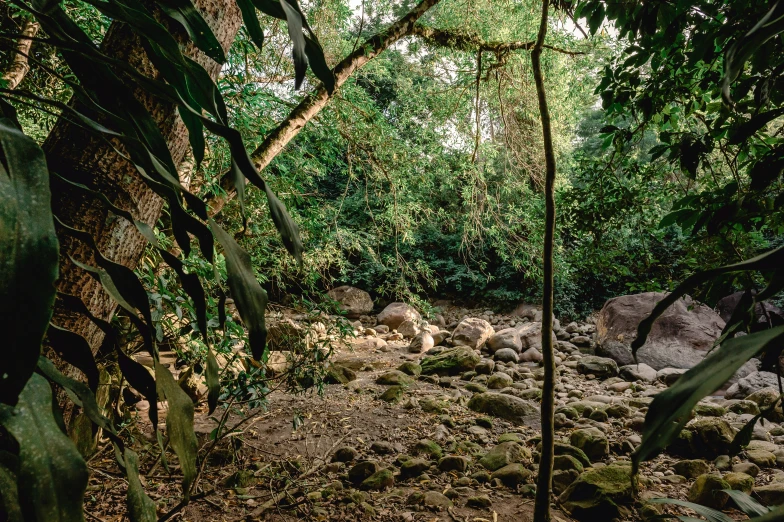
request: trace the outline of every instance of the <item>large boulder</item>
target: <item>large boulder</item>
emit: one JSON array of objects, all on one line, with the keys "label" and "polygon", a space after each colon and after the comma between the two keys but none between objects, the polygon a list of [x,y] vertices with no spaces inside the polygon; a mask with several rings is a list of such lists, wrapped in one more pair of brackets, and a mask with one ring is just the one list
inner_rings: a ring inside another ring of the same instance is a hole
[{"label": "large boulder", "polygon": [[[755,322],[752,326],[752,331],[759,331],[774,326],[778,326],[784,324],[784,311],[769,302],[764,302],[755,304]],[[739,304],[745,292],[741,291],[729,295],[719,300],[716,306],[716,310],[722,319],[726,322],[730,319],[735,309]],[[752,294],[757,294],[753,290]]]},{"label": "large boulder", "polygon": [[405,321],[409,320],[417,322],[421,320],[421,316],[418,311],[409,305],[401,302],[394,302],[385,307],[377,317],[378,323],[388,326],[391,329],[396,329]]},{"label": "large boulder", "polygon": [[494,330],[491,324],[483,319],[469,317],[462,320],[453,331],[451,340],[453,345],[458,346],[466,346],[475,349],[482,347],[490,337],[494,334]]},{"label": "large boulder", "polygon": [[[522,346],[522,351],[525,351],[531,348],[534,348],[541,352],[542,344],[542,339],[541,322],[530,322],[528,323],[524,323],[517,328],[520,338]],[[558,342],[554,332],[552,336],[553,342],[554,343]]]},{"label": "large boulder", "polygon": [[741,378],[727,390],[725,397],[729,399],[744,399],[750,395],[763,389],[778,386],[778,378],[775,373],[763,371],[755,371],[746,376]]},{"label": "large boulder", "polygon": [[585,471],[573,482],[569,485],[559,498],[562,507],[574,518],[581,521],[607,521],[615,519],[627,520],[629,513],[627,506],[633,502],[633,496],[631,476],[631,467],[617,464],[612,464],[598,468],[592,468]]},{"label": "large boulder", "polygon": [[443,375],[456,375],[464,372],[473,370],[481,360],[480,355],[470,348],[462,346],[444,350],[437,354],[423,358],[420,364],[424,375],[432,374]]},{"label": "large boulder", "polygon": [[346,312],[347,317],[354,319],[358,319],[362,315],[368,314],[373,311],[374,304],[372,299],[368,293],[363,290],[351,286],[345,285],[330,290],[327,294],[329,297],[340,304],[340,308]]},{"label": "large boulder", "polygon": [[[720,316],[708,307],[686,296],[673,304],[655,321],[645,344],[637,353],[637,362],[644,363],[657,370],[668,367],[675,368],[690,368],[699,363],[721,333],[725,323]],[[609,355],[627,353],[627,357],[613,356],[622,365],[631,364],[629,346],[636,337],[638,324],[648,316],[656,304],[668,294],[655,292],[648,292],[614,298],[607,301],[599,314],[596,327],[599,352]]]},{"label": "large boulder", "polygon": [[494,353],[502,349],[511,349],[518,353],[520,353],[522,349],[522,344],[519,332],[517,328],[507,328],[497,332],[487,340],[486,345],[490,353]]},{"label": "large boulder", "polygon": [[471,410],[511,421],[521,425],[538,426],[540,419],[540,412],[538,407],[533,403],[512,395],[490,392],[474,394],[468,403],[468,406]]}]

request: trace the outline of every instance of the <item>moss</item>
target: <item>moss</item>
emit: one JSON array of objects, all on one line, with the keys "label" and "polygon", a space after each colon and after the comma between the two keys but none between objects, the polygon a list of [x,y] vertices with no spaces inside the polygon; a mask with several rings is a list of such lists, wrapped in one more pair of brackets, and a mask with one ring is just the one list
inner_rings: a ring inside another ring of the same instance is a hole
[{"label": "moss", "polygon": [[422,439],[416,443],[412,451],[413,454],[417,455],[422,454],[429,455],[435,458],[439,458],[443,455],[443,451],[440,445],[435,442],[428,439]]},{"label": "moss", "polygon": [[465,347],[457,347],[445,350],[435,355],[424,358],[421,363],[422,374],[455,375],[472,370],[480,361],[480,356],[472,349]]}]

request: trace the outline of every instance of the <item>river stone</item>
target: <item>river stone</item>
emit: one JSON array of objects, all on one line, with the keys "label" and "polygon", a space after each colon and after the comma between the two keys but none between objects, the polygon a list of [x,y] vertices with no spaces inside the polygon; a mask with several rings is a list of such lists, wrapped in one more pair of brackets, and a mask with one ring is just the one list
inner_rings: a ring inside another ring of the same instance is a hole
[{"label": "river stone", "polygon": [[663,383],[668,386],[672,386],[680,377],[682,375],[688,371],[687,369],[677,368],[663,368],[657,372],[657,379]]},{"label": "river stone", "polygon": [[513,380],[510,376],[505,373],[501,372],[496,372],[490,376],[487,380],[487,388],[492,389],[498,390],[506,388],[513,384]]},{"label": "river stone", "polygon": [[494,447],[483,457],[478,462],[489,471],[494,471],[512,463],[518,463],[531,459],[531,451],[517,442],[509,441],[500,443]]},{"label": "river stone", "polygon": [[397,370],[402,372],[410,376],[417,377],[421,374],[421,369],[420,365],[415,363],[411,361],[407,361],[398,366]]},{"label": "river stone", "polygon": [[474,369],[480,361],[480,356],[473,349],[466,347],[460,346],[454,348],[446,349],[435,355],[425,357],[421,362],[422,374],[427,375],[431,374],[442,375],[457,375],[466,371],[470,371]]},{"label": "river stone", "polygon": [[487,340],[486,345],[488,351],[492,354],[502,349],[511,349],[516,353],[520,353],[522,349],[522,343],[520,339],[520,335],[518,329],[514,328],[509,328],[498,331]]},{"label": "river stone", "polygon": [[598,468],[592,468],[585,471],[559,496],[559,501],[564,509],[576,519],[582,521],[607,521],[619,518],[624,520],[628,519],[629,512],[627,507],[633,500],[631,481],[631,467],[617,464],[613,464]]},{"label": "river stone", "polygon": [[427,332],[422,332],[414,337],[409,345],[408,349],[409,353],[419,353],[426,352],[433,348],[435,345],[433,338],[431,334]]},{"label": "river stone", "polygon": [[593,463],[603,459],[609,455],[609,443],[607,437],[603,431],[595,427],[589,427],[573,431],[570,436],[570,441],[571,445],[582,450]]},{"label": "river stone", "polygon": [[[782,410],[781,402],[778,402],[779,393],[778,388],[768,387],[757,391],[747,396],[746,399],[756,403],[761,411],[765,411],[764,418],[776,422],[780,422],[784,421],[784,413]],[[777,405],[771,409],[775,402]]]},{"label": "river stone", "polygon": [[726,391],[725,397],[729,399],[744,399],[754,393],[766,388],[776,388],[778,384],[777,374],[765,371],[755,371],[746,376],[741,378]]},{"label": "river stone", "polygon": [[510,348],[501,348],[495,352],[494,357],[496,361],[517,363],[519,359],[518,358],[518,353],[514,350]]},{"label": "river stone", "polygon": [[379,467],[377,463],[372,461],[362,461],[352,467],[348,472],[348,477],[349,481],[355,484],[359,484],[379,470]]},{"label": "river stone", "polygon": [[759,497],[762,503],[767,506],[777,506],[784,505],[784,482],[772,482],[771,484],[755,487],[753,490],[754,494]]},{"label": "river stone", "polygon": [[727,421],[720,418],[710,417],[696,420],[687,425],[686,429],[693,433],[692,446],[700,455],[710,459],[714,459],[719,455],[728,454],[735,435],[734,431]]},{"label": "river stone", "polygon": [[365,490],[380,491],[392,487],[394,484],[394,477],[391,469],[380,469],[363,481],[360,486],[360,489]]},{"label": "river stone", "polygon": [[406,503],[413,506],[420,505],[439,511],[445,510],[453,507],[452,501],[440,492],[432,490],[422,492],[415,492],[410,495],[407,500]]},{"label": "river stone", "polygon": [[726,505],[729,496],[721,490],[730,489],[730,486],[720,475],[704,474],[697,478],[688,491],[687,498],[691,502],[715,509],[720,510]]},{"label": "river stone", "polygon": [[532,426],[537,426],[540,421],[540,413],[538,408],[533,403],[517,397],[510,395],[492,392],[474,394],[468,403],[468,408],[474,411],[498,417],[518,424]]},{"label": "river stone", "polygon": [[406,386],[412,384],[412,378],[405,373],[399,370],[390,370],[378,376],[375,382],[380,385],[395,385]]},{"label": "river stone", "polygon": [[431,462],[428,460],[420,458],[410,458],[402,463],[400,467],[401,475],[402,479],[416,477],[430,468]]},{"label": "river stone", "polygon": [[697,459],[692,460],[685,460],[677,462],[671,468],[678,474],[690,479],[694,479],[701,475],[708,473],[711,470],[709,465],[705,460]]},{"label": "river stone", "polygon": [[638,364],[625,365],[619,368],[619,376],[625,380],[630,382],[641,381],[648,383],[654,382],[657,378],[657,371],[646,364],[642,363]]},{"label": "river stone", "polygon": [[[532,322],[528,323],[525,323],[517,328],[520,336],[523,351],[534,348],[541,352],[542,346],[541,340],[542,342],[541,322]],[[552,336],[554,345],[557,341],[557,338],[554,332]]]},{"label": "river stone", "polygon": [[[413,338],[419,334],[421,330],[416,322],[411,320],[406,320],[401,323],[397,328],[398,332],[405,338]],[[432,348],[432,346],[429,348],[428,349]]]},{"label": "river stone", "polygon": [[531,347],[524,351],[518,358],[519,362],[530,362],[541,363],[543,360],[543,356],[539,350],[535,347]]},{"label": "river stone", "polygon": [[521,484],[525,483],[528,478],[532,475],[532,472],[519,463],[512,463],[498,469],[491,474],[491,480],[498,479],[503,484],[508,487],[513,488]]},{"label": "river stone", "polygon": [[[721,317],[708,307],[687,296],[677,300],[655,321],[645,344],[637,353],[637,360],[648,365],[657,370],[668,367],[679,368],[690,368],[700,362],[719,336],[725,324]],[[617,297],[607,301],[598,315],[596,327],[597,343],[604,350],[614,343],[618,343],[627,349],[636,337],[638,324],[648,316],[656,304],[668,294],[653,292],[637,294]],[[625,359],[622,364],[629,364]]]},{"label": "river stone", "polygon": [[618,368],[616,363],[613,359],[596,356],[584,356],[577,361],[577,371],[582,374],[592,374],[599,378],[606,378],[613,377],[618,375]]},{"label": "river stone", "polygon": [[493,334],[494,330],[491,324],[483,319],[469,317],[462,320],[457,326],[452,334],[452,344],[456,346],[466,346],[475,349],[481,348]]},{"label": "river stone", "polygon": [[754,478],[751,476],[744,473],[734,472],[724,474],[723,478],[729,485],[731,490],[741,491],[747,494],[751,494],[754,484]]},{"label": "river stone", "polygon": [[467,457],[455,455],[449,455],[440,459],[438,465],[440,471],[447,472],[452,471],[465,472],[471,462]]},{"label": "river stone", "polygon": [[395,302],[388,305],[377,317],[378,323],[388,326],[391,329],[397,329],[405,320],[411,320],[417,322],[421,320],[421,316],[418,311],[409,305],[399,302]]},{"label": "river stone", "polygon": [[345,285],[333,289],[327,292],[328,297],[339,303],[341,310],[345,311],[348,318],[357,319],[362,315],[366,315],[372,312],[374,305],[373,301],[369,294],[363,290],[350,286]]}]

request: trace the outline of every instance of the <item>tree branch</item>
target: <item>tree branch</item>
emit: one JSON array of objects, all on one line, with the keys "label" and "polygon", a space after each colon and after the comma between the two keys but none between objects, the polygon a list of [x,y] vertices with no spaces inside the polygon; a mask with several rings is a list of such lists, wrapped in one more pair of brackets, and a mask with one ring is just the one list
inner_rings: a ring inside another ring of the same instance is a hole
[{"label": "tree branch", "polygon": [[[482,51],[491,52],[497,55],[519,50],[531,50],[535,47],[536,41],[523,42],[519,41],[506,42],[490,41],[485,41],[477,33],[461,33],[447,30],[443,30],[421,25],[416,25],[411,34],[420,37],[429,44],[461,51],[472,52]],[[586,54],[580,51],[572,51],[545,44],[541,47],[572,56]]]},{"label": "tree branch", "polygon": [[21,35],[15,50],[16,55],[9,69],[4,73],[2,77],[8,84],[7,88],[13,90],[20,84],[30,69],[28,57],[32,44],[33,39],[37,33],[40,26],[36,21],[31,19],[25,22]]}]

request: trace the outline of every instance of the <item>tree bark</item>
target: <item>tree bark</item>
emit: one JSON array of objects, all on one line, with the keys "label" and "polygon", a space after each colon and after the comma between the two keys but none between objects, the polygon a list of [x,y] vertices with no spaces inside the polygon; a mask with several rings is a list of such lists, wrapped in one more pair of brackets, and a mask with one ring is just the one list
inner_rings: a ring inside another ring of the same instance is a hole
[{"label": "tree bark", "polygon": [[16,54],[9,68],[3,76],[3,79],[7,81],[7,88],[13,90],[20,84],[30,69],[28,57],[30,52],[33,40],[39,29],[40,25],[35,20],[27,20],[24,25],[21,34],[22,36],[17,43]]},{"label": "tree bark", "polygon": [[[371,37],[333,68],[335,79],[335,91],[349,79],[351,75],[396,42],[413,33],[417,21],[431,8],[441,0],[423,0],[403,17],[384,30]],[[305,125],[323,109],[332,97],[322,84],[316,89],[305,97],[277,128],[273,130],[251,155],[256,167],[260,171],[268,165],[302,129]],[[209,202],[212,214],[217,214],[235,194],[233,175],[226,173],[221,180],[221,186],[226,194],[215,197]]]},{"label": "tree bark", "polygon": [[543,263],[542,349],[544,372],[541,405],[541,425],[542,447],[538,471],[534,516],[534,522],[550,522],[550,499],[554,454],[554,412],[555,366],[552,337],[554,300],[553,295],[554,272],[553,259],[555,224],[554,184],[556,175],[556,167],[552,136],[550,115],[547,101],[541,64],[541,57],[548,24],[548,0],[543,0],[540,27],[536,43],[531,54],[533,70],[541,118],[545,158],[545,202],[546,206]]},{"label": "tree bark", "polygon": [[[103,140],[61,118],[52,129],[43,146],[50,169],[71,180],[82,183],[107,196],[115,205],[130,212],[134,218],[153,226],[162,214],[163,202],[145,183],[133,165],[119,155]],[[52,204],[54,213],[67,225],[90,232],[102,254],[113,261],[132,268],[140,261],[146,242],[133,224],[109,212],[101,202],[53,177],[52,182]],[[109,321],[117,305],[96,281],[84,271],[73,264],[70,258],[95,266],[93,254],[89,247],[64,234],[60,234],[60,276],[58,291],[80,297],[95,316]],[[175,106],[156,98],[138,88],[134,94],[151,114],[165,138],[176,166],[181,165],[189,148],[188,134]],[[154,78],[160,77],[145,53],[138,37],[125,25],[114,22],[110,27],[101,45],[103,52],[128,63],[144,74]],[[212,29],[223,48],[227,52],[242,23],[241,14],[234,0],[195,0],[194,4]],[[103,333],[86,317],[56,305],[52,322],[83,336],[95,351],[103,340]],[[215,80],[222,67],[196,49],[187,39],[184,29],[177,24],[165,21],[176,38],[183,43],[183,53],[200,63]]]}]

